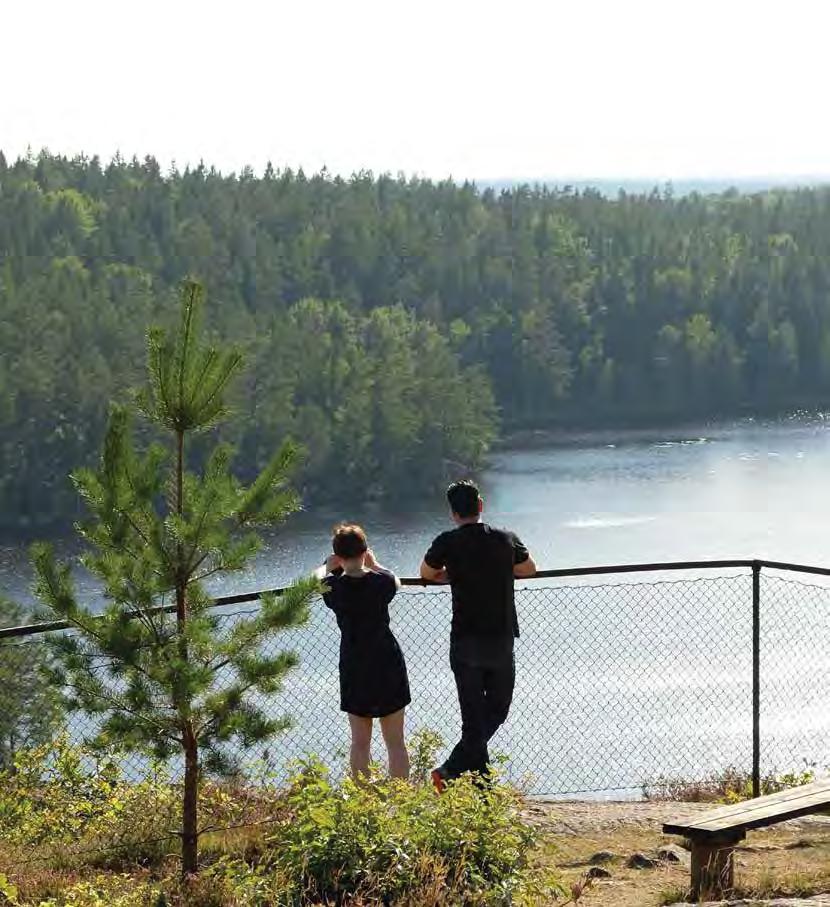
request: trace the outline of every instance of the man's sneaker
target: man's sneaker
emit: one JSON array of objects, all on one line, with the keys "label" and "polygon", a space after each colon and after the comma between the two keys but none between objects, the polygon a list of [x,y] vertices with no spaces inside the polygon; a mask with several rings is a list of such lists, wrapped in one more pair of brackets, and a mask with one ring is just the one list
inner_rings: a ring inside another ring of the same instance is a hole
[{"label": "man's sneaker", "polygon": [[446,770],[442,765],[430,771],[431,779],[436,792],[439,794],[443,793],[446,789],[449,776]]},{"label": "man's sneaker", "polygon": [[480,790],[485,791],[493,787],[496,779],[489,766],[483,771],[471,772],[474,785]]}]

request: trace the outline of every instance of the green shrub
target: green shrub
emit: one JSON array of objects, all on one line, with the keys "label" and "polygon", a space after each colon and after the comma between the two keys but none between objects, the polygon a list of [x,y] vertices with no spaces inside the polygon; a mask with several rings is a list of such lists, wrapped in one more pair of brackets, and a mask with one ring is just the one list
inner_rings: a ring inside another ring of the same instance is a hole
[{"label": "green shrub", "polygon": [[[302,762],[287,791],[258,786],[204,781],[200,790],[200,812],[209,830],[205,855],[210,864],[196,878],[179,879],[174,859],[165,859],[176,847],[170,831],[179,823],[177,784],[158,768],[137,781],[124,779],[118,754],[101,755],[60,738],[52,744],[18,754],[13,769],[0,774],[0,874],[0,904],[51,907],[295,907],[302,905],[394,905],[398,907],[482,907],[549,903],[561,890],[556,877],[534,865],[535,832],[520,818],[521,795],[500,780],[483,787],[468,777],[453,783],[439,798],[429,784],[383,780],[376,774],[360,785],[348,779],[336,785],[318,760]],[[426,735],[420,743],[422,768],[433,763],[435,737]]]},{"label": "green shrub", "polygon": [[[691,780],[673,777],[661,776],[643,786],[643,797],[648,800],[670,800],[688,802],[719,802],[732,803],[752,798],[752,777],[751,772],[730,766],[723,770],[713,773],[701,780]],[[761,778],[760,791],[761,795],[771,794],[786,789],[811,783],[815,778],[815,765],[806,763],[802,770],[779,774],[771,772]]]},{"label": "green shrub", "polygon": [[520,819],[520,797],[514,789],[497,781],[483,787],[468,776],[453,782],[439,798],[429,786],[380,779],[377,775],[360,785],[347,778],[339,785],[333,784],[324,766],[316,760],[304,761],[287,794],[288,816],[267,839],[266,865],[257,867],[256,877],[280,879],[279,904],[322,903],[413,903],[516,904],[543,896],[553,897],[560,889],[555,879],[541,877],[528,861],[535,842],[535,832]]},{"label": "green shrub", "polygon": [[[102,753],[83,745],[72,745],[64,735],[45,745],[17,753],[12,767],[0,772],[0,850],[23,851],[56,867],[81,862],[91,866],[113,868],[156,864],[175,847],[181,825],[180,785],[163,766],[149,764],[141,777],[125,778],[122,754],[115,752]],[[280,797],[264,787],[250,787],[204,780],[199,787],[199,807],[204,830],[228,828],[278,813]]]},{"label": "green shrub", "polygon": [[36,907],[157,907],[160,893],[155,886],[139,883],[128,875],[116,876],[98,876],[96,879],[79,882],[65,889],[59,896],[39,901]]},{"label": "green shrub", "polygon": [[410,777],[415,783],[428,784],[430,772],[436,764],[438,751],[444,746],[444,741],[440,734],[427,728],[422,728],[412,734],[407,744],[410,756]]},{"label": "green shrub", "polygon": [[149,769],[144,777],[131,782],[123,778],[119,753],[99,753],[82,746],[71,745],[64,735],[46,745],[17,753],[13,766],[0,774],[0,841],[12,846],[43,851],[52,848],[65,859],[71,852],[120,846],[134,846],[145,839],[159,840],[175,826],[177,803],[174,787],[165,773],[156,768]]}]

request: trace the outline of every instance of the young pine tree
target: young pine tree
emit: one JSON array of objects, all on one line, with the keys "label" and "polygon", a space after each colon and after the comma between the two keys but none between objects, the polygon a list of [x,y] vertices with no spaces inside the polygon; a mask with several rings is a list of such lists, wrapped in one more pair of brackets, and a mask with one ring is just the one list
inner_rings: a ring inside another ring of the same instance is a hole
[{"label": "young pine tree", "polygon": [[119,745],[165,758],[181,753],[184,763],[181,839],[183,874],[195,872],[198,862],[197,788],[202,771],[229,772],[235,767],[226,750],[229,741],[246,748],[288,727],[289,718],[272,719],[261,708],[262,694],[274,694],[297,659],[292,652],[263,656],[262,644],[283,629],[303,624],[317,586],[313,580],[298,581],[280,596],[264,596],[257,615],[223,627],[212,610],[203,583],[211,575],[241,570],[261,546],[255,526],[279,523],[299,505],[286,480],[297,458],[297,449],[287,442],[250,486],[243,486],[230,472],[232,451],[221,443],[213,451],[200,475],[187,470],[187,444],[192,435],[214,426],[226,413],[226,389],[241,367],[240,353],[208,346],[199,339],[200,285],[188,281],[182,288],[181,324],[173,337],[155,328],[148,336],[148,386],[136,396],[136,406],[167,441],[140,452],[133,446],[131,420],[133,407],[113,407],[98,471],[78,470],[72,477],[92,516],[78,528],[87,546],[81,562],[102,582],[108,606],[98,615],[77,600],[68,564],[58,564],[47,545],[35,545],[36,592],[55,617],[67,621],[74,630],[54,641],[70,706],[99,717],[98,743]]}]

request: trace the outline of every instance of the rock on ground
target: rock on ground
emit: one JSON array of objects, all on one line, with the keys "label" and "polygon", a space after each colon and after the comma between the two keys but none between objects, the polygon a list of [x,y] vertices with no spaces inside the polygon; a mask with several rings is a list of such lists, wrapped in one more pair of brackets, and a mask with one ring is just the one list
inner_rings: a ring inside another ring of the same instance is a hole
[{"label": "rock on ground", "polygon": [[651,869],[659,866],[659,861],[641,852],[636,852],[630,856],[626,862],[626,866],[629,868],[638,869]]},{"label": "rock on ground", "polygon": [[691,860],[690,854],[682,848],[672,845],[667,845],[658,848],[657,853],[658,859],[663,862],[677,864],[689,867]]},{"label": "rock on ground", "polygon": [[617,854],[607,850],[601,850],[594,854],[588,861],[591,865],[598,866],[606,863],[615,861],[618,857]]},{"label": "rock on ground", "polygon": [[586,873],[586,878],[593,879],[610,879],[613,874],[602,866],[594,865],[589,868]]}]

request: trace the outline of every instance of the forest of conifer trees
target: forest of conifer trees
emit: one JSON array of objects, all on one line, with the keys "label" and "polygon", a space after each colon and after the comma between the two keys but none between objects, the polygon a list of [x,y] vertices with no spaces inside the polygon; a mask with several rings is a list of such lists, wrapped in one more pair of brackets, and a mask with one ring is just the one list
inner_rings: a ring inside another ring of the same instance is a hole
[{"label": "forest of conifer trees", "polygon": [[350,178],[272,170],[225,175],[204,167],[163,173],[156,160],[69,159],[44,153],[13,162],[0,160],[0,529],[56,527],[75,515],[77,504],[67,473],[98,455],[109,402],[133,387],[143,369],[145,329],[175,316],[175,287],[189,274],[205,283],[208,328],[245,349],[248,383],[237,398],[233,439],[243,468],[260,468],[286,434],[306,444],[308,455],[300,481],[309,501],[332,495],[390,496],[426,490],[457,469],[476,467],[497,435],[519,428],[661,421],[821,405],[830,387],[830,188],[674,197],[670,190],[609,198],[595,191],[522,187],[494,191],[467,185],[359,173]]}]

